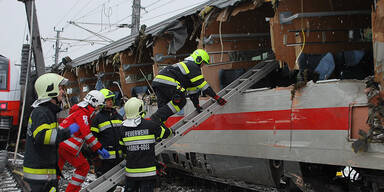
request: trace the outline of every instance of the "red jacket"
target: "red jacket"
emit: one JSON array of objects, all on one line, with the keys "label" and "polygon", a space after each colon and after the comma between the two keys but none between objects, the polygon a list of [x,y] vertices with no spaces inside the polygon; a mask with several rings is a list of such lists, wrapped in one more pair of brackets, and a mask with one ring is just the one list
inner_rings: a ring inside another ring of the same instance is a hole
[{"label": "red jacket", "polygon": [[102,146],[95,136],[91,133],[90,128],[90,117],[94,110],[94,108],[89,105],[85,108],[75,105],[70,109],[70,115],[66,118],[63,121],[60,125],[62,127],[67,127],[73,123],[77,123],[80,127],[78,132],[74,133],[72,137],[60,143],[59,147],[63,148],[70,152],[74,155],[78,154],[78,153],[82,146],[84,142],[94,151],[100,150]]}]

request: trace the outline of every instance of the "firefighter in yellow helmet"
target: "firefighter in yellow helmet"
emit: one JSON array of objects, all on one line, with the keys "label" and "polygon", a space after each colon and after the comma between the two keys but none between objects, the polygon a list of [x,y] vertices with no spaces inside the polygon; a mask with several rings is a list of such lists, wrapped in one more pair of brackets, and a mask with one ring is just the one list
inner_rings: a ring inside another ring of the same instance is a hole
[{"label": "firefighter in yellow helmet", "polygon": [[145,113],[143,101],[134,97],[133,97],[127,101],[124,106],[126,120],[124,120],[122,124],[120,144],[122,145],[126,154],[126,165],[125,169],[126,181],[126,185],[125,190],[128,192],[134,192],[138,191],[145,192],[153,192],[156,181],[155,149],[155,142],[167,137],[172,134],[171,130],[165,126],[161,126],[153,121],[145,119],[141,116]]},{"label": "firefighter in yellow helmet", "polygon": [[105,99],[105,104],[103,108],[98,112],[92,120],[91,126],[91,130],[93,134],[97,137],[99,141],[105,149],[109,151],[110,157],[105,159],[101,156],[98,157],[101,159],[101,164],[96,167],[96,175],[99,177],[108,171],[120,162],[123,158],[121,149],[118,141],[120,136],[120,132],[119,132],[123,118],[116,110],[114,107],[115,94],[111,91],[104,88],[99,91],[104,95]]},{"label": "firefighter in yellow helmet", "polygon": [[57,168],[58,158],[58,144],[62,141],[69,139],[71,135],[79,130],[79,126],[75,123],[70,125],[68,129],[64,129],[58,126],[57,119],[57,114],[60,110],[59,104],[62,100],[64,90],[62,86],[65,85],[68,80],[57,74],[51,73],[47,73],[40,76],[36,81],[34,85],[38,98],[32,105],[34,108],[30,116],[27,129],[25,152],[23,167],[24,179],[29,185],[32,192],[43,192],[54,191],[58,189],[58,179],[59,172]]},{"label": "firefighter in yellow helmet", "polygon": [[158,106],[158,110],[150,118],[156,122],[162,122],[166,121],[168,117],[180,111],[186,105],[186,96],[190,97],[197,111],[201,113],[202,109],[199,104],[199,95],[200,91],[216,100],[221,105],[225,105],[226,100],[217,95],[204,78],[201,72],[201,67],[205,64],[210,64],[210,58],[207,52],[202,49],[197,49],[188,57],[183,61],[164,68],[159,73],[154,79],[152,83],[157,98]]}]

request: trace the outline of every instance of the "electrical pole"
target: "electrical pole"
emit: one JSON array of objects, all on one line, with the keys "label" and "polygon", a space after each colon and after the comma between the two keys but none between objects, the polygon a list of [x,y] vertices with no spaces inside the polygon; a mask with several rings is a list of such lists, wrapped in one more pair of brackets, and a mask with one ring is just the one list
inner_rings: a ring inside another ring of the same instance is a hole
[{"label": "electrical pole", "polygon": [[45,73],[45,65],[42,47],[39,30],[38,22],[36,13],[35,0],[18,0],[25,4],[26,13],[29,26],[29,30],[31,31],[32,45],[31,49],[33,50],[33,56],[37,74],[39,76]]},{"label": "electrical pole", "polygon": [[132,11],[132,21],[131,25],[132,25],[131,31],[131,35],[133,35],[138,34],[140,25],[140,14],[141,4],[141,0],[133,0]]},{"label": "electrical pole", "polygon": [[56,30],[56,28],[54,28],[54,31],[57,32],[56,38],[55,51],[55,65],[59,64],[58,63],[60,48],[60,33],[63,32],[63,28],[60,30]]}]

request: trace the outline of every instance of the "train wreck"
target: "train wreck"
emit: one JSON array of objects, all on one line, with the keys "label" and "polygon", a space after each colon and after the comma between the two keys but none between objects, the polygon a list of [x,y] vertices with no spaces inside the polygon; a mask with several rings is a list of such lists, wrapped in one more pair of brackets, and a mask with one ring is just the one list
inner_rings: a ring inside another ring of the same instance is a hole
[{"label": "train wreck", "polygon": [[[73,60],[67,58],[54,70],[69,80],[66,104],[72,106],[81,101],[90,90],[106,87],[116,95],[116,108],[121,109],[128,98],[135,97],[144,99],[148,118],[157,110],[157,102],[151,83],[161,69],[182,61],[197,49],[204,49],[210,56],[210,64],[203,66],[201,70],[205,79],[216,93],[228,101],[226,105],[220,106],[206,95],[200,95],[203,111],[198,113],[190,99],[182,110],[168,119],[165,124],[175,132],[174,139],[161,141],[156,146],[156,154],[159,162],[193,175],[226,183],[242,183],[246,186],[261,185],[275,188],[281,191],[367,191],[378,192],[384,190],[384,165],[380,163],[383,159],[384,144],[384,91],[383,53],[384,47],[384,0],[337,0],[333,1],[301,0],[212,0],[149,27],[142,25],[138,34],[126,37]],[[123,179],[123,165],[119,165],[86,187],[82,191],[105,191]],[[351,167],[358,176],[345,172],[345,167]],[[61,120],[68,116],[68,109],[60,114]]]}]

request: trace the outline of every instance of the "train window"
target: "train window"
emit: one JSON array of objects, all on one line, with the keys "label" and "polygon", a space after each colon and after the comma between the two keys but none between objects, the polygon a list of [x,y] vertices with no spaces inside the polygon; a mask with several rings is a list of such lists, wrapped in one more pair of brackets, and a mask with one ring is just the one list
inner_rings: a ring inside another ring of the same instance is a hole
[{"label": "train window", "polygon": [[0,59],[0,90],[7,90],[8,88],[8,62],[4,61],[1,61]]}]

